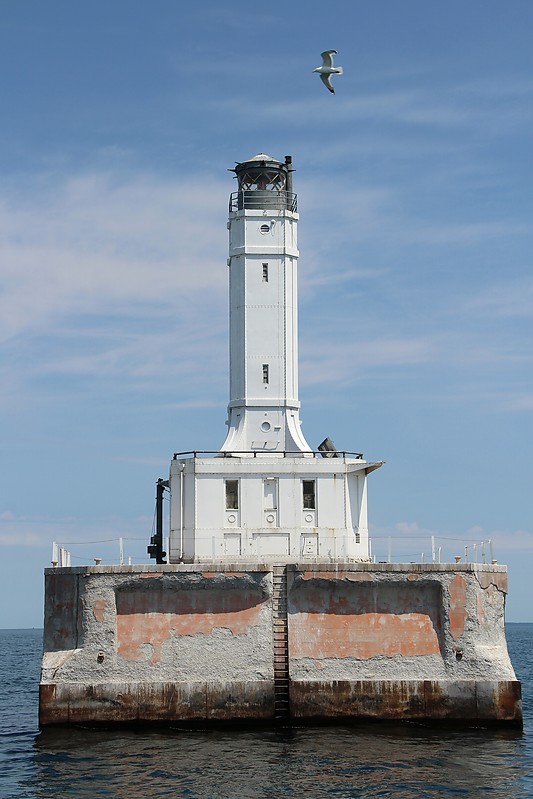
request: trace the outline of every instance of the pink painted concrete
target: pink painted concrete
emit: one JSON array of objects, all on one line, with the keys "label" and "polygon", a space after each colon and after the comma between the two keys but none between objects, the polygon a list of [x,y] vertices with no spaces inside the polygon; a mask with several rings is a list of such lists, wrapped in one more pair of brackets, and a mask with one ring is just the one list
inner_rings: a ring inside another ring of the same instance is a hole
[{"label": "pink painted concrete", "polygon": [[350,658],[367,659],[378,656],[420,656],[440,653],[439,641],[431,620],[427,615],[420,613],[397,614],[375,613],[364,613],[356,615],[315,614],[299,614],[297,630],[290,628],[289,650],[293,658],[303,657],[322,658]]},{"label": "pink painted concrete", "polygon": [[235,635],[245,635],[252,626],[258,625],[261,606],[257,601],[257,592],[210,588],[196,591],[153,591],[122,591],[117,594],[117,651],[119,656],[130,661],[141,660],[143,645],[149,645],[152,649],[151,664],[159,662],[163,645],[171,636],[210,635],[215,628],[227,628]]},{"label": "pink painted concrete", "polygon": [[456,574],[451,581],[449,586],[450,604],[450,632],[455,641],[463,636],[465,627],[465,623],[468,615],[466,607],[466,582],[464,578],[461,574]]}]

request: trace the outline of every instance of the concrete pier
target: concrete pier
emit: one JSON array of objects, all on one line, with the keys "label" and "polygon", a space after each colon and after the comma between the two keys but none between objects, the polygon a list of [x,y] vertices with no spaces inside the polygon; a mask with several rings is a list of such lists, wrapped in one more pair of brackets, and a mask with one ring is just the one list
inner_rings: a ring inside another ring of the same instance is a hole
[{"label": "concrete pier", "polygon": [[44,652],[40,691],[40,725],[88,723],[231,723],[284,721],[307,722],[373,719],[441,721],[520,726],[522,717],[520,686],[508,656],[504,626],[507,573],[505,566],[478,564],[385,564],[307,561],[299,564],[181,564],[150,566],[102,566],[46,569]]}]

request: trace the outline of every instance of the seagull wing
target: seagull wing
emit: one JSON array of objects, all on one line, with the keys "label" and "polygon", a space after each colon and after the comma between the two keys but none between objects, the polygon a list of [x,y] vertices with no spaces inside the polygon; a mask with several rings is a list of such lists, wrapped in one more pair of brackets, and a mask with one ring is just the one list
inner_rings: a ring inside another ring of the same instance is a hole
[{"label": "seagull wing", "polygon": [[337,54],[337,50],[328,50],[321,53],[323,61],[322,67],[333,68],[333,60],[332,55]]},{"label": "seagull wing", "polygon": [[330,81],[330,76],[325,74],[321,74],[320,77],[325,86],[326,86],[331,93],[335,94],[334,88],[333,87]]}]

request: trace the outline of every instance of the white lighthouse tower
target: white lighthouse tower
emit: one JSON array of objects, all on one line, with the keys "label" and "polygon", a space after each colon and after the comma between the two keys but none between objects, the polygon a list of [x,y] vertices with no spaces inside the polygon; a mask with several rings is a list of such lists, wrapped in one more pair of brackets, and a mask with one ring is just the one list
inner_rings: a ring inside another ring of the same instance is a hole
[{"label": "white lighthouse tower", "polygon": [[297,280],[297,228],[296,197],[292,192],[292,177],[290,156],[283,165],[263,153],[235,167],[239,189],[230,196],[229,230],[230,352],[230,400],[228,408],[228,435],[221,449],[225,452],[253,451],[301,453],[311,451],[300,430],[298,391]]},{"label": "white lighthouse tower", "polygon": [[295,562],[304,559],[359,561],[369,560],[367,513],[367,475],[382,464],[365,462],[361,454],[336,451],[327,444],[315,452],[305,440],[300,427],[298,391],[297,280],[297,199],[292,189],[292,160],[288,156],[283,163],[263,153],[236,165],[237,190],[231,194],[229,208],[230,390],[226,439],[218,452],[177,453],[172,460],[170,475],[170,562],[247,561]]}]

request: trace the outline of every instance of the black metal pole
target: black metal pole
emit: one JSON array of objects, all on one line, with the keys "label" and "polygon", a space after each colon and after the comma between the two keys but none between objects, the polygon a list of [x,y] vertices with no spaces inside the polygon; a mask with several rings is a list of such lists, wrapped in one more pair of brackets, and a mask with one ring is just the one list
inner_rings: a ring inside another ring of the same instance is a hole
[{"label": "black metal pole", "polygon": [[163,496],[165,488],[169,482],[159,478],[156,484],[156,527],[155,534],[151,538],[150,543],[147,548],[148,555],[155,559],[157,564],[166,564],[165,558],[167,553],[163,549]]},{"label": "black metal pole", "polygon": [[162,552],[163,542],[163,496],[164,488],[162,479],[158,479],[156,486],[156,539],[160,553]]}]

